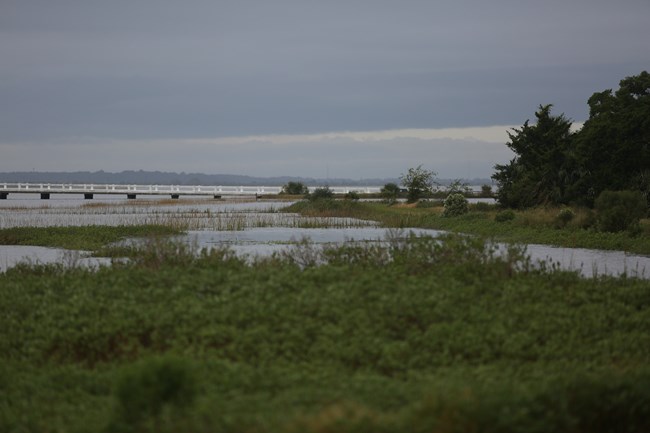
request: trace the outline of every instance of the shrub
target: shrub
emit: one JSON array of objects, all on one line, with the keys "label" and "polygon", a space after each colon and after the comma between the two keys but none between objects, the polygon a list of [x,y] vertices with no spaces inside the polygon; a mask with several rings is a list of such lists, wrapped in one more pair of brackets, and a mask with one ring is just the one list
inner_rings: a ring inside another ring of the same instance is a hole
[{"label": "shrub", "polygon": [[562,208],[555,218],[557,222],[560,227],[564,227],[571,221],[575,218],[575,213],[572,209],[568,208]]},{"label": "shrub", "polygon": [[504,222],[513,220],[515,218],[515,214],[514,211],[510,210],[505,210],[498,212],[495,216],[495,221],[498,222]]},{"label": "shrub", "polygon": [[485,184],[481,186],[481,197],[493,197],[493,195],[492,186],[490,185]]},{"label": "shrub", "polygon": [[189,406],[193,403],[197,393],[197,384],[188,362],[183,359],[170,356],[165,356],[146,359],[127,368],[120,377],[115,388],[116,409],[110,430],[117,431],[129,430],[128,427],[135,427],[145,420],[158,418],[165,407],[178,410]]},{"label": "shrub", "polygon": [[597,198],[595,202],[595,206],[597,213],[598,227],[601,231],[612,232],[618,232],[626,230],[630,230],[635,231],[639,225],[639,220],[647,214],[647,205],[644,197],[639,191],[603,191]]},{"label": "shrub", "polygon": [[350,191],[345,195],[345,199],[348,200],[354,201],[358,201],[360,198],[359,194],[355,191]]},{"label": "shrub", "polygon": [[299,182],[289,182],[283,186],[281,193],[283,194],[298,195],[303,195],[309,192],[307,187],[303,183]]},{"label": "shrub", "polygon": [[380,193],[382,197],[390,203],[394,203],[397,199],[400,193],[400,189],[398,185],[394,183],[387,183],[381,188]]},{"label": "shrub", "polygon": [[327,186],[323,187],[321,187],[317,188],[312,192],[308,194],[307,198],[311,201],[314,201],[326,199],[332,199],[333,197],[333,191]]},{"label": "shrub", "polygon": [[445,199],[444,206],[443,216],[447,217],[458,216],[462,215],[468,212],[468,202],[464,195],[460,193],[451,194]]}]

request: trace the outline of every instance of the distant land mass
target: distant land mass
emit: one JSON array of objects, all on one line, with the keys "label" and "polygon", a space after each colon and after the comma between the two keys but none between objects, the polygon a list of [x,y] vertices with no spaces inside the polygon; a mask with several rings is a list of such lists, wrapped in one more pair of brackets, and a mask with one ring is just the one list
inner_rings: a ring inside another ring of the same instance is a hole
[{"label": "distant land mass", "polygon": [[[368,178],[355,180],[342,178],[335,178],[323,179],[285,176],[273,177],[260,177],[241,175],[224,174],[182,173],[138,170],[140,171],[124,171],[117,173],[101,171],[91,172],[87,171],[69,172],[12,172],[0,173],[0,182],[17,183],[34,183],[117,184],[201,185],[244,186],[282,186],[291,181],[300,182],[308,186],[380,186],[390,183],[400,184],[399,178]],[[491,179],[463,179],[462,182],[472,185],[492,184]],[[439,183],[443,185],[451,183],[454,179],[438,179]]]}]

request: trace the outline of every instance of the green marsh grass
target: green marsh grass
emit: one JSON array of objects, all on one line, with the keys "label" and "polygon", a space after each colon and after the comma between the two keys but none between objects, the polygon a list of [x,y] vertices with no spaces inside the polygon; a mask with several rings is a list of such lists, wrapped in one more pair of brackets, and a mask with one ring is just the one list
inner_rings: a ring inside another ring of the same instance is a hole
[{"label": "green marsh grass", "polygon": [[159,237],[180,234],[180,231],[165,225],[144,225],[142,226],[81,226],[59,227],[20,227],[0,229],[0,245],[26,245],[52,247],[81,250],[95,250],[103,246],[126,238],[143,237]]},{"label": "green marsh grass", "polygon": [[593,222],[594,217],[591,211],[584,209],[574,209],[575,215],[567,224],[558,224],[559,208],[542,208],[523,211],[514,211],[514,219],[501,222],[494,220],[499,210],[493,206],[489,207],[474,205],[470,207],[470,212],[462,216],[445,218],[441,216],[442,207],[426,207],[395,205],[389,205],[382,203],[360,203],[340,201],[331,201],[327,203],[310,203],[303,200],[284,209],[288,212],[295,212],[308,216],[347,217],[377,221],[382,227],[416,227],[467,233],[494,238],[505,242],[546,244],[565,247],[617,250],[641,254],[650,254],[650,219],[641,220],[641,234],[632,234],[627,232],[613,233],[600,232],[590,227],[584,228]]},{"label": "green marsh grass", "polygon": [[631,278],[580,279],[576,274],[531,266],[522,249],[514,248],[506,255],[496,255],[490,244],[473,237],[450,235],[439,240],[395,237],[385,247],[349,245],[320,252],[328,260],[302,261],[302,252],[250,262],[221,249],[197,253],[191,248],[153,241],[139,252],[141,259],[95,270],[21,266],[0,276],[0,431],[17,432],[405,432],[647,432],[650,428],[650,282]]}]

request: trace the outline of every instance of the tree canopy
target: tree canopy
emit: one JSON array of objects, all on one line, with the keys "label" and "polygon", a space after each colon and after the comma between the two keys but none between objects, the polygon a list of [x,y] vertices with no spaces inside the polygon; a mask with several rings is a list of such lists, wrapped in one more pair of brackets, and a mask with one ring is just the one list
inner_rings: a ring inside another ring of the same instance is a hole
[{"label": "tree canopy", "polygon": [[527,119],[521,128],[514,128],[509,134],[510,141],[506,144],[516,155],[509,163],[495,166],[495,172],[492,177],[498,184],[497,200],[506,207],[522,208],[544,204],[563,204],[574,203],[592,205],[596,197],[604,190],[640,190],[650,203],[650,74],[644,71],[637,76],[628,77],[620,81],[620,88],[615,92],[608,90],[594,93],[588,101],[590,112],[589,118],[579,132],[571,133],[572,122],[563,115],[551,115],[552,105],[540,106],[535,114],[537,121],[532,126]]},{"label": "tree canopy", "polygon": [[408,202],[415,202],[424,196],[432,193],[437,184],[435,180],[437,173],[433,171],[422,168],[420,164],[417,168],[409,168],[407,173],[400,176],[401,183],[407,190],[407,198]]}]

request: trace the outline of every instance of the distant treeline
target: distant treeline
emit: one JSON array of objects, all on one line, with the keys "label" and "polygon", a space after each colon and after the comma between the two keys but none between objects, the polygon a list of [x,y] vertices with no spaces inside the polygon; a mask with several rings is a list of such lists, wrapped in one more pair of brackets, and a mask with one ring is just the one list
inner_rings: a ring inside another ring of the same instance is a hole
[{"label": "distant treeline", "polygon": [[[369,178],[356,180],[343,178],[323,179],[283,176],[279,177],[256,177],[243,175],[163,172],[137,170],[139,171],[124,171],[116,173],[101,171],[92,172],[88,171],[70,172],[14,172],[0,173],[0,182],[60,183],[128,184],[193,185],[220,185],[281,186],[291,182],[300,182],[309,186],[315,186],[328,185],[332,186],[383,185],[390,183],[399,183],[399,178]],[[469,179],[464,182],[473,185],[491,184],[490,179]],[[443,184],[449,184],[451,180],[442,179],[438,181]]]}]

